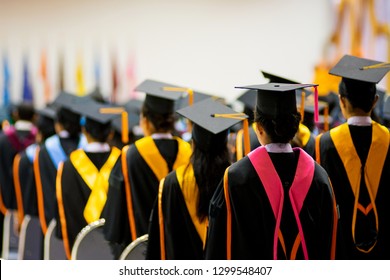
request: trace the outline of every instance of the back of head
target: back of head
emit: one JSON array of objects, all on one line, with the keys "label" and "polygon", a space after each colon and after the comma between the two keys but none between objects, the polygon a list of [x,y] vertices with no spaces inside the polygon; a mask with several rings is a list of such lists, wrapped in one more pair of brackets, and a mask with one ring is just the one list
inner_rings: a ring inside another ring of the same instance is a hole
[{"label": "back of head", "polygon": [[367,113],[373,108],[376,94],[376,84],[368,82],[355,80],[346,78],[343,78],[339,85],[339,94],[344,97],[346,97],[354,108],[358,108],[362,110]]},{"label": "back of head", "polygon": [[30,102],[21,102],[15,106],[14,110],[16,110],[17,119],[19,120],[32,121],[33,121],[35,114],[35,110],[34,105]]},{"label": "back of head", "polygon": [[64,107],[60,107],[57,111],[57,119],[56,121],[60,123],[64,128],[67,132],[68,131],[72,138],[73,137],[78,136],[81,131],[80,120],[80,115]]}]

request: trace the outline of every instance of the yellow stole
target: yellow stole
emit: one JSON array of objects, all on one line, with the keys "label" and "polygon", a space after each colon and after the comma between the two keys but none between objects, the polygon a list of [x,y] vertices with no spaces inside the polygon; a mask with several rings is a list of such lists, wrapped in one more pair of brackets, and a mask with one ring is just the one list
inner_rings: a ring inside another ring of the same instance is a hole
[{"label": "yellow stole", "polygon": [[[134,144],[141,156],[145,161],[149,167],[153,172],[157,178],[159,182],[169,173],[169,169],[165,160],[160,153],[152,137],[151,136],[147,136],[135,142]],[[131,188],[130,183],[130,179],[127,171],[128,169],[126,156],[129,146],[125,146],[122,150],[122,169],[124,176],[126,196],[127,207],[128,211],[128,215],[132,238],[134,241],[137,237],[137,231],[135,221],[134,209],[133,209]],[[172,137],[178,142],[178,151],[176,159],[173,166],[174,171],[180,166],[188,163],[192,152],[189,144],[180,138],[176,137]]]},{"label": "yellow stole", "polygon": [[111,152],[103,167],[99,171],[88,157],[84,151],[80,149],[75,151],[70,154],[70,159],[73,165],[84,181],[91,190],[88,200],[84,209],[84,217],[88,224],[99,219],[107,198],[108,186],[108,181],[111,171],[118,159],[122,151],[113,146]]},{"label": "yellow stole", "polygon": [[[167,164],[165,160],[159,151],[152,137],[148,136],[141,139],[135,142],[135,146],[142,157],[146,162],[156,176],[159,181],[166,176],[169,172]],[[188,163],[191,155],[191,149],[189,144],[180,138],[176,137],[172,138],[178,141],[178,154],[173,166],[173,170],[177,169],[180,166]]]},{"label": "yellow stole", "polygon": [[[197,205],[199,192],[197,184],[196,184],[194,172],[192,164],[184,165],[176,169],[176,177],[179,183],[189,214],[198,234],[202,241],[204,249],[206,242],[208,224],[208,220],[207,216],[203,222],[199,221],[197,214]],[[164,219],[162,209],[162,196],[164,185],[165,178],[160,181],[158,196],[159,227],[160,237],[160,243],[161,259],[164,260],[166,259],[165,252],[165,240]]]},{"label": "yellow stole", "polygon": [[193,223],[202,241],[204,247],[206,241],[208,222],[207,216],[202,223],[197,216],[197,206],[199,195],[199,189],[196,183],[194,172],[192,164],[187,165],[189,166],[183,166],[179,167],[176,171],[176,176],[180,186],[186,205]]},{"label": "yellow stole", "polygon": [[298,130],[299,140],[300,138],[302,142],[302,146],[305,147],[309,141],[311,134],[309,128],[301,123],[300,122]]},{"label": "yellow stole", "polygon": [[[389,132],[387,128],[373,121],[372,124],[372,140],[365,166],[364,167],[364,177],[371,203],[366,208],[359,203],[359,197],[362,165],[353,143],[347,122],[331,130],[330,131],[330,136],[341,159],[345,168],[348,178],[350,184],[355,197],[354,207],[352,221],[352,235],[355,242],[355,228],[357,212],[358,209],[366,215],[373,209],[376,221],[376,228],[378,232],[379,225],[378,216],[375,201],[384,164],[389,146]],[[368,251],[357,248],[360,251],[368,253],[376,245],[374,244]]]}]

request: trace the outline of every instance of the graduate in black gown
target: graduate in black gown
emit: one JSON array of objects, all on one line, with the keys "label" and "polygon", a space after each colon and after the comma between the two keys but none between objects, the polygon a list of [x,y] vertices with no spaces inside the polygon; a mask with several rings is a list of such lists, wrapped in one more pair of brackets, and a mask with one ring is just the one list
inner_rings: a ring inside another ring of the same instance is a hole
[{"label": "graduate in black gown", "polygon": [[335,252],[335,242],[337,226],[336,204],[330,182],[325,170],[300,148],[292,148],[290,142],[298,130],[300,115],[297,111],[295,90],[314,85],[287,84],[269,83],[269,84],[241,87],[245,89],[254,89],[258,91],[255,115],[256,129],[259,140],[262,145],[228,168],[210,203],[208,239],[206,245],[206,259],[323,259],[333,259]]},{"label": "graduate in black gown", "polygon": [[[313,106],[307,105],[305,102],[301,103],[302,97],[301,92],[297,91],[297,104],[304,104],[302,111],[299,107],[300,114],[304,116],[301,120],[298,130],[291,142],[293,147],[300,147],[314,158],[315,150],[315,135],[312,129],[311,131],[307,125],[306,127],[305,121],[310,114],[310,112],[313,116]],[[250,124],[249,128],[250,146],[250,150],[254,150],[261,145],[256,134],[256,125],[253,121],[254,117],[254,111],[256,106],[257,90],[247,90],[237,99],[244,104],[244,113],[249,116]],[[244,137],[243,129],[241,127],[235,135],[235,154],[234,161],[239,160],[245,156]],[[270,78],[270,82],[289,83],[293,83],[288,80],[283,78],[272,75],[265,72],[265,77]],[[304,94],[304,101],[309,94]],[[304,92],[311,93],[306,91]]]},{"label": "graduate in black gown", "polygon": [[122,150],[122,160],[115,167],[110,177],[110,184],[104,216],[106,223],[104,228],[106,239],[114,245],[118,245],[117,254],[119,255],[126,246],[138,237],[148,233],[148,229],[150,214],[157,196],[159,181],[171,171],[188,162],[191,154],[191,148],[189,144],[180,138],[172,135],[174,123],[174,102],[183,95],[179,92],[164,90],[164,87],[175,87],[171,85],[151,80],[146,80],[136,88],[137,91],[145,92],[146,96],[141,111],[140,124],[145,136],[131,145],[125,146]]},{"label": "graduate in black gown", "polygon": [[13,168],[16,172],[13,174],[14,178],[15,190],[17,200],[19,223],[22,222],[24,215],[38,216],[38,206],[33,167],[33,163],[36,153],[38,147],[44,144],[45,140],[55,134],[54,124],[55,110],[51,107],[48,106],[37,111],[37,117],[36,124],[37,130],[36,141],[21,152],[16,155],[13,164]]},{"label": "graduate in black gown", "polygon": [[[36,142],[30,145],[23,151],[17,154],[14,159],[13,166],[14,173],[13,173],[18,212],[18,216],[19,230],[26,214],[33,218],[38,218],[38,208],[37,197],[33,167],[33,163],[36,153],[37,148],[42,145],[47,138],[55,134],[54,124],[55,110],[48,106],[40,110],[37,110],[37,115],[36,126],[38,131],[36,137]],[[30,241],[42,245],[39,259],[43,259],[43,231],[41,235],[36,237],[40,239],[32,240]],[[28,240],[23,241],[28,243]]]},{"label": "graduate in black gown", "polygon": [[390,165],[389,146],[390,136],[387,128],[372,120],[370,115],[378,99],[376,92],[376,85],[386,74],[390,68],[389,64],[384,65],[377,61],[346,55],[330,70],[330,74],[342,77],[339,87],[339,97],[340,107],[346,122],[317,137],[317,160],[327,171],[331,180],[339,207],[340,217],[339,225],[340,233],[337,244],[337,259],[363,259],[368,260],[383,259],[390,260],[390,244],[389,240],[390,232]]},{"label": "graduate in black gown", "polygon": [[[56,181],[56,193],[62,237],[67,258],[71,259],[71,251],[75,240],[79,232],[87,225],[100,219],[107,199],[108,181],[111,172],[114,166],[120,158],[122,152],[117,148],[108,144],[108,140],[112,135],[112,120],[119,117],[116,113],[120,113],[120,107],[115,108],[111,107],[107,104],[102,104],[91,100],[87,104],[80,106],[75,106],[75,110],[85,117],[85,123],[82,128],[83,133],[87,139],[87,143],[83,149],[78,149],[72,152],[67,159],[59,164]],[[127,131],[127,124],[125,121],[123,131]],[[108,109],[108,112],[102,112],[101,109]]]},{"label": "graduate in black gown", "polygon": [[[3,225],[4,214],[8,211],[16,211],[17,206],[13,176],[13,168],[12,168],[14,157],[35,141],[37,130],[33,122],[34,121],[35,111],[34,107],[32,103],[22,102],[11,107],[11,117],[15,123],[2,128],[4,132],[0,134],[0,224]],[[3,227],[1,229],[0,236],[2,241],[3,231]]]},{"label": "graduate in black gown", "polygon": [[42,146],[37,149],[37,154],[34,159],[34,174],[36,185],[37,196],[39,217],[43,233],[45,234],[48,226],[52,219],[57,219],[58,213],[55,190],[57,170],[59,163],[67,159],[70,153],[76,149],[83,147],[86,143],[86,139],[81,133],[80,118],[80,114],[74,111],[74,107],[80,101],[81,97],[65,92],[61,92],[54,101],[53,104],[56,111],[55,126],[56,134],[48,138]]},{"label": "graduate in black gown", "polygon": [[[190,162],[169,173],[160,183],[158,199],[154,206],[149,230],[148,241],[147,259],[204,259],[204,250],[207,234],[209,202],[225,170],[230,164],[227,142],[228,129],[240,121],[240,118],[247,119],[246,114],[238,114],[228,107],[210,98],[177,111],[181,115],[190,120],[192,124],[192,145],[193,151]],[[238,119],[212,117],[215,114],[234,114]]]}]

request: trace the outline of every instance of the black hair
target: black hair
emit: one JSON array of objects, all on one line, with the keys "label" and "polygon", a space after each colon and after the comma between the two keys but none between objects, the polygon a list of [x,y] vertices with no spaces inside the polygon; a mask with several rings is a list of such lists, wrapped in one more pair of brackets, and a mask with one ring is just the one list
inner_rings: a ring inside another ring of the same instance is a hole
[{"label": "black hair", "polygon": [[85,130],[97,141],[102,143],[107,141],[109,135],[112,130],[112,127],[110,122],[103,124],[93,120],[87,118],[85,124]]},{"label": "black hair", "polygon": [[78,137],[81,131],[80,119],[80,115],[71,111],[71,110],[62,107],[58,109],[57,114],[57,121],[63,126],[66,131],[68,131],[71,137]]},{"label": "black hair", "polygon": [[193,150],[190,160],[193,166],[196,182],[199,190],[199,194],[197,204],[197,217],[202,221],[208,216],[209,204],[212,197],[219,183],[223,177],[224,173],[226,169],[230,164],[228,149],[226,143],[222,149],[218,149],[218,152],[211,153],[209,152],[205,152],[198,148],[195,142]]},{"label": "black hair", "polygon": [[15,107],[16,112],[17,111],[19,121],[20,120],[33,121],[33,119],[35,115],[35,110],[34,105],[30,102],[22,102]]},{"label": "black hair", "polygon": [[260,123],[270,138],[272,143],[289,143],[293,139],[295,135],[298,130],[300,121],[301,120],[301,116],[299,112],[288,114],[282,114],[276,117],[277,118],[272,118],[261,113],[262,112],[255,111],[255,115],[254,119],[256,123]]},{"label": "black hair", "polygon": [[366,82],[343,78],[339,85],[339,93],[342,97],[346,97],[354,109],[355,108],[361,108],[364,112],[368,113],[373,108],[376,94],[376,85],[373,83]]},{"label": "black hair", "polygon": [[39,115],[36,123],[37,127],[40,132],[42,136],[42,142],[44,141],[51,136],[55,134],[54,120],[51,118],[41,115]]},{"label": "black hair", "polygon": [[173,113],[168,113],[164,114],[156,113],[151,110],[144,104],[142,107],[141,111],[142,115],[148,119],[153,125],[156,130],[156,132],[171,132],[174,130],[174,126],[175,118]]}]

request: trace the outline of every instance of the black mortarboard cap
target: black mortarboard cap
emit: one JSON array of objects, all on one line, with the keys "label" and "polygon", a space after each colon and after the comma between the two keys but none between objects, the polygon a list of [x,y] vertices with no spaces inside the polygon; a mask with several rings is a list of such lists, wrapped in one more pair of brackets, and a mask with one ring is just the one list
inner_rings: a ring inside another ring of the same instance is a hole
[{"label": "black mortarboard cap", "polygon": [[[121,105],[127,112],[128,114],[128,128],[131,129],[137,125],[139,124],[141,108],[143,102],[140,100],[136,99],[132,99]],[[122,131],[123,127],[121,118],[115,118],[112,122],[112,124],[114,128],[117,132],[122,133]]]},{"label": "black mortarboard cap", "polygon": [[247,90],[238,97],[237,100],[243,103],[245,106],[246,107],[253,111],[255,109],[256,105],[257,94],[257,90]]},{"label": "black mortarboard cap", "polygon": [[53,105],[48,105],[45,107],[37,110],[37,112],[38,114],[46,118],[54,120],[56,117],[56,111]]},{"label": "black mortarboard cap", "polygon": [[278,83],[295,84],[299,84],[299,82],[288,79],[280,76],[269,73],[270,72],[261,71],[261,72],[265,78],[269,79],[269,82],[272,83]]},{"label": "black mortarboard cap", "polygon": [[341,59],[329,72],[330,74],[344,78],[365,82],[377,84],[387,73],[390,69],[390,63],[386,63],[378,61],[367,59],[349,55],[344,55]]},{"label": "black mortarboard cap", "polygon": [[175,101],[181,98],[185,93],[185,91],[169,91],[163,88],[179,88],[178,86],[157,81],[147,79],[138,86],[135,90],[140,92],[144,92],[146,95],[144,102],[144,105],[148,107],[151,110],[157,113],[162,114],[174,113],[174,107]]},{"label": "black mortarboard cap", "polygon": [[282,114],[288,114],[297,112],[296,94],[296,90],[299,89],[316,86],[317,85],[311,84],[296,84],[274,83],[269,83],[267,84],[256,85],[246,86],[239,86],[235,88],[237,88],[253,90],[257,90],[256,110],[267,116],[271,117],[275,117]]},{"label": "black mortarboard cap", "polygon": [[209,98],[176,111],[179,114],[188,119],[193,123],[192,136],[198,147],[205,151],[210,151],[226,145],[228,129],[242,120],[247,118],[246,114],[238,113],[220,102],[212,98]]},{"label": "black mortarboard cap", "polygon": [[89,99],[86,103],[78,104],[74,105],[74,110],[82,116],[88,119],[90,119],[101,124],[106,124],[110,122],[114,119],[118,117],[118,114],[107,114],[101,113],[101,109],[104,108],[112,108],[113,106],[109,104],[106,104],[98,102],[92,99]]},{"label": "black mortarboard cap", "polygon": [[84,96],[82,97],[71,93],[65,92],[61,92],[53,102],[53,106],[56,108],[65,108],[71,111],[76,112],[74,109],[76,105],[77,106],[81,104],[87,104],[92,98]]}]

